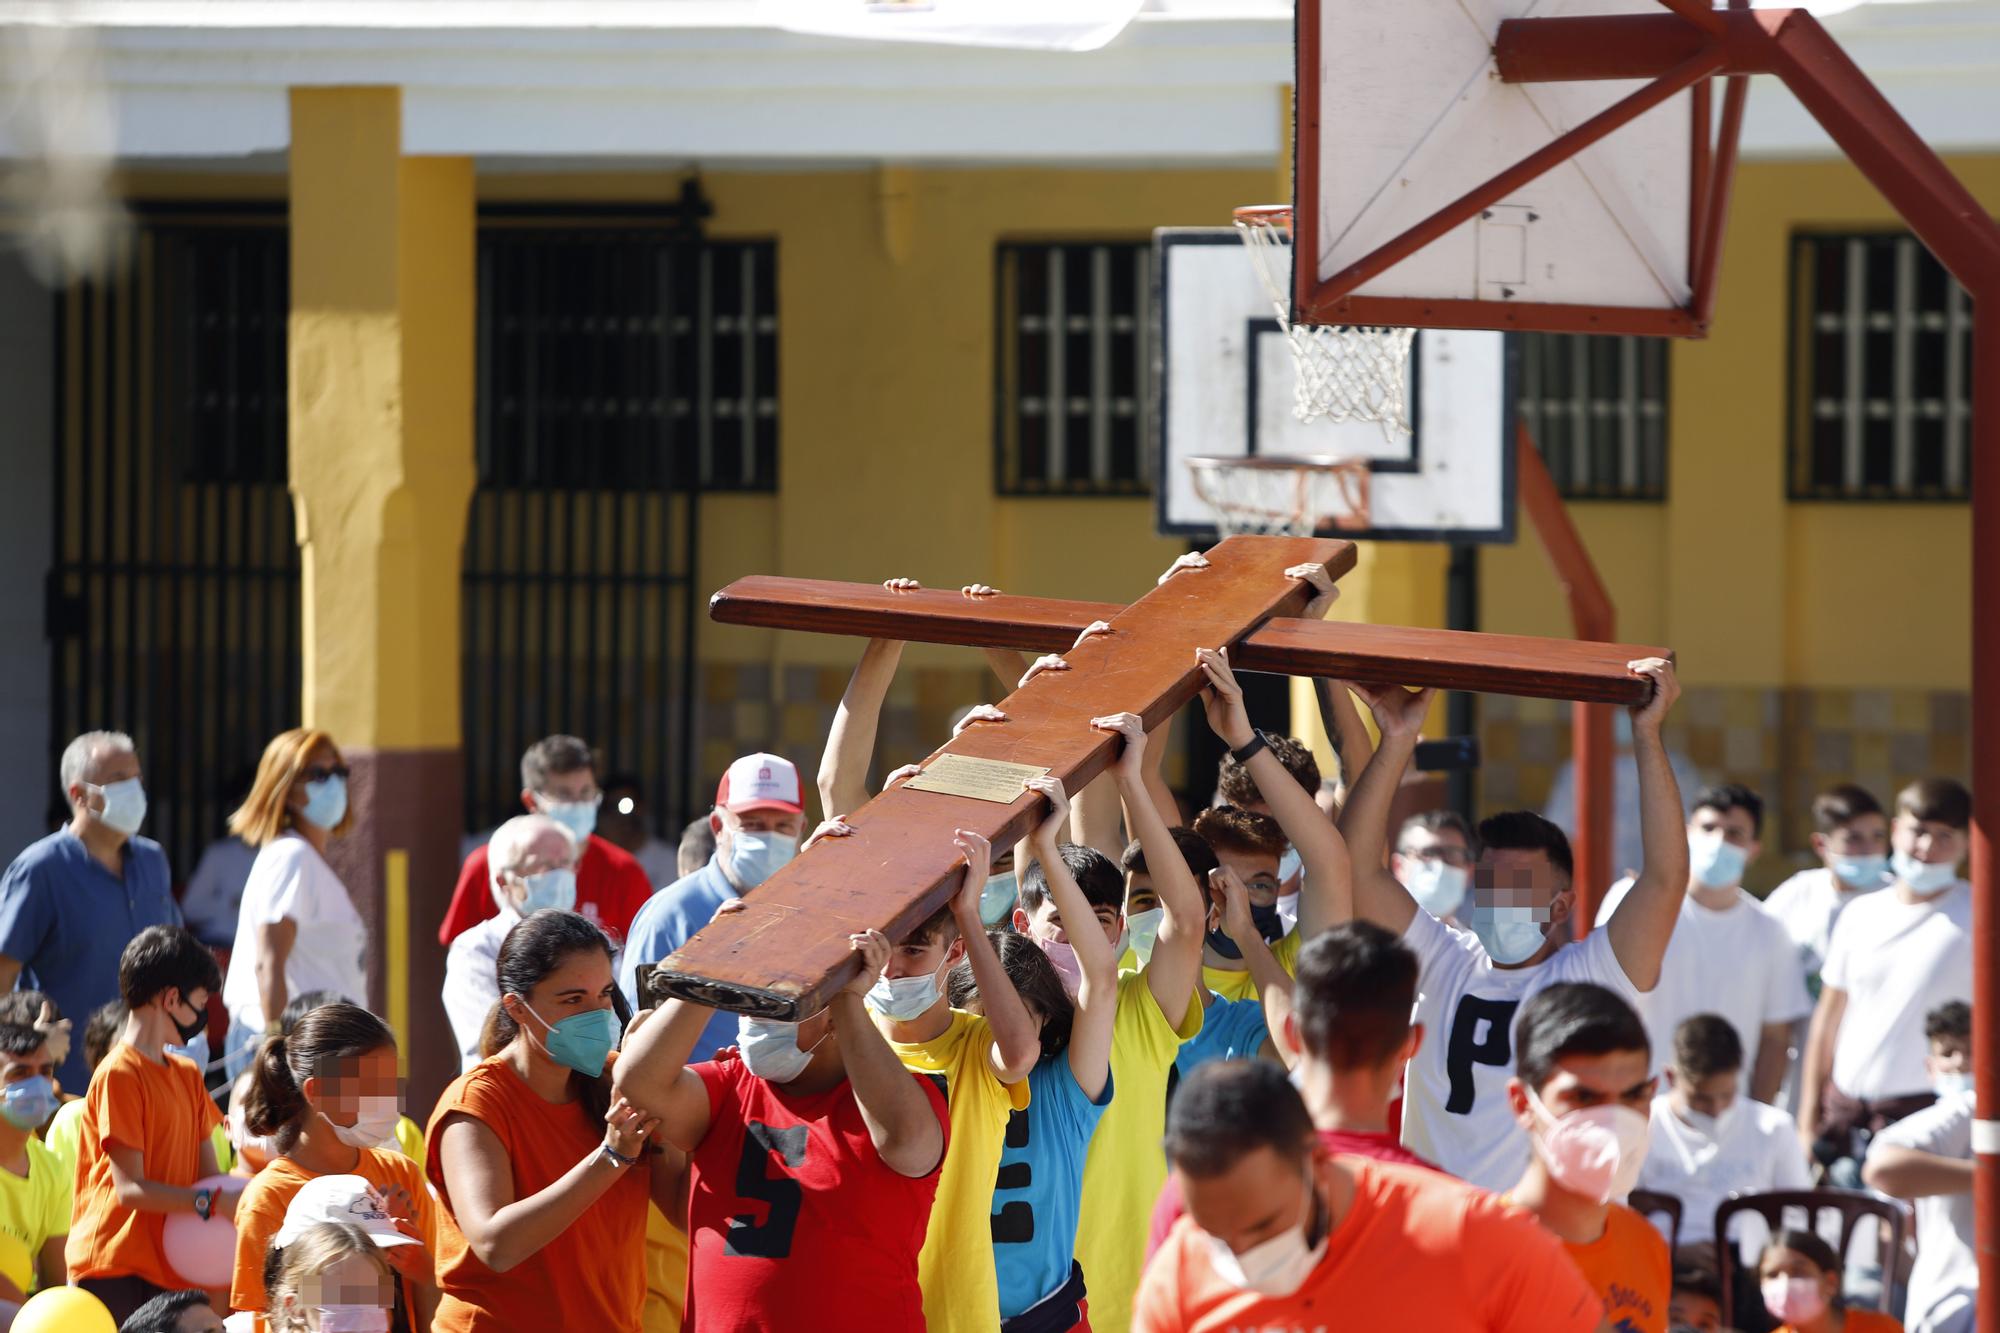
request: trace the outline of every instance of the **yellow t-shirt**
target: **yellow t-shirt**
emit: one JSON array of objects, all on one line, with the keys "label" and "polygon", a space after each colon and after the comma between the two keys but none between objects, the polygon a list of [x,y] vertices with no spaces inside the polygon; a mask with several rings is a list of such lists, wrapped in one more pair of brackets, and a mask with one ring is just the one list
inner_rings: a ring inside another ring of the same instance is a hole
[{"label": "yellow t-shirt", "polygon": [[0,1234],[19,1242],[29,1258],[26,1273],[13,1272],[14,1249],[12,1245],[3,1246],[8,1262],[0,1264],[0,1270],[26,1294],[36,1291],[34,1261],[48,1239],[68,1235],[72,1205],[72,1172],[42,1143],[31,1138],[26,1143],[29,1171],[25,1178],[0,1168]]},{"label": "yellow t-shirt", "polygon": [[[953,1009],[950,1026],[942,1035],[923,1043],[888,1042],[905,1067],[917,1073],[943,1076],[950,1115],[950,1137],[919,1263],[919,1276],[928,1333],[991,1333],[999,1327],[999,1299],[991,1233],[993,1194],[1010,1111],[1027,1108],[1030,1098],[1028,1083],[1002,1084],[987,1057],[994,1037],[984,1017]],[[1142,1246],[1146,1235],[1142,1224],[1138,1237]]]},{"label": "yellow t-shirt", "polygon": [[[1204,964],[1202,971],[1202,983],[1222,999],[1232,1001],[1257,998],[1257,990],[1248,969],[1233,971],[1218,969]],[[1294,974],[1302,940],[1300,932],[1295,929],[1270,947],[1275,958],[1288,974]]]},{"label": "yellow t-shirt", "polygon": [[62,1104],[47,1127],[44,1136],[44,1145],[63,1164],[65,1179],[73,1179],[77,1159],[85,1102],[81,1097]]},{"label": "yellow t-shirt", "polygon": [[1090,1321],[1093,1329],[1123,1331],[1129,1323],[1132,1302],[1141,1276],[1152,1210],[1168,1172],[1162,1147],[1168,1079],[1182,1042],[1200,1034],[1204,1005],[1191,998],[1179,1029],[1170,1026],[1150,991],[1143,970],[1120,974],[1110,1062],[1115,1093],[1092,1138],[1084,1170],[1077,1248],[1088,1296]]},{"label": "yellow t-shirt", "polygon": [[392,1136],[397,1146],[405,1156],[420,1164],[426,1162],[426,1141],[422,1130],[409,1116],[400,1116]]}]

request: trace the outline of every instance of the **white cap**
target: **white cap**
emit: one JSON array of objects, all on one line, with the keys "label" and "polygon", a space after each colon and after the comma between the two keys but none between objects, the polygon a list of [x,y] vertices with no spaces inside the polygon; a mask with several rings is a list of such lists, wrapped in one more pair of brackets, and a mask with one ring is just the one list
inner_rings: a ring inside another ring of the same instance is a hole
[{"label": "white cap", "polygon": [[272,1243],[279,1248],[289,1245],[311,1227],[325,1223],[346,1223],[365,1230],[378,1247],[422,1243],[398,1230],[395,1220],[386,1212],[381,1193],[361,1175],[323,1175],[307,1181],[291,1201],[281,1227]]},{"label": "white cap", "polygon": [[761,752],[738,758],[728,767],[718,787],[716,805],[733,813],[740,813],[755,809],[777,809],[796,814],[803,813],[800,778],[796,766],[781,756]]}]

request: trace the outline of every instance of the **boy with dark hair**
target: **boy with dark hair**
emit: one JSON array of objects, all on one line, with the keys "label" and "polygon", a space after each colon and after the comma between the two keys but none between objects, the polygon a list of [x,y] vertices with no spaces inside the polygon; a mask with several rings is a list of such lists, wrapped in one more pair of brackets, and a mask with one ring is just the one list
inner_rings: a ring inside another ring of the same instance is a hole
[{"label": "boy with dark hair", "polygon": [[120,1326],[118,1333],[223,1333],[225,1323],[214,1309],[208,1292],[197,1288],[163,1294],[148,1301]]},{"label": "boy with dark hair", "polygon": [[1188,1209],[1149,1264],[1131,1327],[1135,1333],[1221,1333],[1225,1330],[1330,1327],[1423,1329],[1426,1333],[1580,1333],[1606,1328],[1601,1303],[1555,1241],[1525,1216],[1485,1193],[1432,1172],[1333,1154],[1318,1138],[1304,1102],[1280,1069],[1267,1063],[1231,1061],[1207,1065],[1184,1083],[1170,1113],[1165,1145]]},{"label": "boy with dark hair", "polygon": [[[36,1129],[56,1110],[55,1061],[44,1031],[26,1024],[0,1021],[0,1230],[20,1243],[26,1263],[18,1272],[0,1264],[0,1299],[20,1300],[38,1290],[65,1283],[64,1247],[70,1224],[72,1189],[70,1176],[57,1156],[34,1137]],[[6,1284],[17,1288],[18,1294],[5,1295]]]},{"label": "boy with dark hair", "polygon": [[1559,1238],[1602,1300],[1611,1327],[1636,1333],[1664,1333],[1671,1291],[1671,1263],[1666,1243],[1644,1218],[1613,1199],[1624,1197],[1637,1183],[1648,1149],[1648,1116],[1657,1081],[1651,1074],[1651,1052],[1644,1024],[1630,1004],[1604,986],[1562,982],[1543,989],[1523,1006],[1515,1035],[1516,1073],[1508,1087],[1510,1107],[1533,1147],[1526,1173],[1508,1194]]},{"label": "boy with dark hair", "polygon": [[1695,1267],[1685,1267],[1674,1270],[1669,1311],[1672,1333],[1723,1333],[1725,1327],[1721,1307],[1721,1290],[1718,1278],[1706,1269]]},{"label": "boy with dark hair", "polygon": [[[1775,1103],[1786,1075],[1794,1026],[1808,1016],[1813,1006],[1795,962],[1795,949],[1785,928],[1741,885],[1746,870],[1761,850],[1763,802],[1755,792],[1739,783],[1707,786],[1696,793],[1686,827],[1690,869],[1686,894],[1661,966],[1660,980],[1644,1010],[1655,1051],[1664,1060],[1681,1021],[1697,1013],[1717,1013],[1727,1020],[1743,1042],[1745,1090],[1756,1102]],[[1609,892],[1596,920],[1606,925],[1629,887],[1629,880]]]},{"label": "boy with dark hair", "polygon": [[1646,851],[1644,867],[1607,928],[1571,942],[1570,918],[1576,902],[1573,859],[1563,830],[1530,811],[1503,812],[1480,823],[1472,894],[1460,915],[1466,927],[1448,927],[1419,906],[1383,865],[1391,806],[1415,747],[1433,692],[1354,687],[1368,699],[1383,737],[1374,758],[1355,784],[1339,823],[1349,840],[1357,914],[1399,934],[1420,960],[1419,1018],[1436,1037],[1411,1060],[1403,1109],[1405,1146],[1462,1178],[1490,1189],[1503,1189],[1518,1179],[1531,1151],[1516,1127],[1507,1088],[1515,1057],[1511,1038],[1518,1009],[1549,984],[1583,981],[1611,988],[1633,1006],[1656,986],[1688,882],[1685,814],[1660,730],[1679,689],[1671,662],[1648,658],[1628,665],[1655,682],[1649,702],[1630,710]]},{"label": "boy with dark hair", "polygon": [[[1124,914],[1128,948],[1120,960],[1121,970],[1133,970],[1145,966],[1150,960],[1164,915],[1145,857],[1144,844],[1134,837],[1124,849],[1119,862],[1125,885]],[[1173,826],[1168,831],[1196,884],[1206,885],[1208,874],[1220,864],[1208,844],[1186,826]]]},{"label": "boy with dark hair", "polygon": [[128,1012],[117,1043],[91,1078],[79,1140],[73,1219],[65,1254],[72,1283],[94,1293],[120,1322],[153,1296],[185,1286],[163,1252],[165,1215],[190,1212],[202,1220],[231,1218],[237,1195],[214,1187],[194,1188],[194,1181],[219,1173],[210,1134],[223,1120],[193,1061],[166,1053],[165,1046],[187,1041],[206,1024],[205,1005],[222,980],[214,955],[183,927],[154,926],[139,933],[124,950],[119,969],[120,993]]},{"label": "boy with dark hair", "polygon": [[1424,811],[1407,818],[1398,830],[1390,860],[1390,871],[1422,909],[1447,923],[1454,922],[1470,884],[1474,853],[1473,831],[1467,820],[1453,809]]},{"label": "boy with dark hair", "polygon": [[1796,873],[1776,888],[1765,901],[1765,909],[1784,924],[1797,953],[1809,993],[1816,1001],[1821,988],[1821,972],[1835,924],[1848,905],[1861,897],[1887,887],[1892,881],[1888,858],[1889,822],[1876,797],[1858,785],[1838,784],[1819,793],[1813,800],[1811,846],[1821,865]]},{"label": "boy with dark hair", "polygon": [[1891,834],[1893,887],[1850,903],[1834,930],[1804,1054],[1799,1131],[1810,1152],[1840,1173],[1835,1183],[1852,1184],[1846,1162],[1862,1150],[1857,1131],[1873,1133],[1934,1101],[1922,1034],[1926,1015],[1945,1002],[1968,999],[1972,990],[1971,891],[1956,869],[1969,850],[1970,794],[1955,780],[1936,778],[1912,783],[1898,795]]}]

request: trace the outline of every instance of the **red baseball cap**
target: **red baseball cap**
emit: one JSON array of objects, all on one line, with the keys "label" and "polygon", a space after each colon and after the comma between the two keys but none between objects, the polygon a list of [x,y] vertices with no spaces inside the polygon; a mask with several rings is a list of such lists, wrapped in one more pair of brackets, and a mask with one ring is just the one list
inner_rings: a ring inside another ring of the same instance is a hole
[{"label": "red baseball cap", "polygon": [[761,752],[737,758],[727,769],[717,789],[716,806],[736,814],[761,809],[773,809],[795,814],[803,813],[800,778],[796,766],[781,756]]}]

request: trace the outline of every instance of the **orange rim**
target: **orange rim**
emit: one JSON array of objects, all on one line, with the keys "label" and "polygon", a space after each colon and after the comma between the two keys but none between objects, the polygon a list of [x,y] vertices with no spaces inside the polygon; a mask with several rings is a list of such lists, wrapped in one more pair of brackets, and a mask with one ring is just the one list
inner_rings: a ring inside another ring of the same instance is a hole
[{"label": "orange rim", "polygon": [[1253,227],[1267,227],[1283,230],[1288,236],[1292,225],[1293,209],[1292,205],[1258,205],[1239,207],[1233,210],[1234,221],[1239,225]]}]

